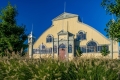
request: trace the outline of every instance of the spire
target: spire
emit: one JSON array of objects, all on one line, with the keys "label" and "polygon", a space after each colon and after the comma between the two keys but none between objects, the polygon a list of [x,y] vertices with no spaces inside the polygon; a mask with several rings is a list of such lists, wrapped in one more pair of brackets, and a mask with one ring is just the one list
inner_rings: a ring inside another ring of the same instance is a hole
[{"label": "spire", "polygon": [[33,33],[33,25],[32,23],[32,28],[31,33]]},{"label": "spire", "polygon": [[64,2],[64,12],[65,14],[66,6],[66,2]]},{"label": "spire", "polygon": [[30,37],[33,37],[33,23],[32,25],[32,29],[31,30]]},{"label": "spire", "polygon": [[[64,23],[65,14],[63,14],[63,24],[62,29],[63,31]],[[64,2],[64,13],[65,13],[66,7],[66,2]]]}]

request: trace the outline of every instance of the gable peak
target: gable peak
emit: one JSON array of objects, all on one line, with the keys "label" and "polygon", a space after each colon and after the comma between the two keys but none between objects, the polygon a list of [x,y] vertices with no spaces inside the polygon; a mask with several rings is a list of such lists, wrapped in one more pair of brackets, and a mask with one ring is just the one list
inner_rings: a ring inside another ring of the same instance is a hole
[{"label": "gable peak", "polygon": [[70,13],[64,12],[62,14],[52,20],[53,21],[60,20],[68,18],[78,17],[78,15]]}]

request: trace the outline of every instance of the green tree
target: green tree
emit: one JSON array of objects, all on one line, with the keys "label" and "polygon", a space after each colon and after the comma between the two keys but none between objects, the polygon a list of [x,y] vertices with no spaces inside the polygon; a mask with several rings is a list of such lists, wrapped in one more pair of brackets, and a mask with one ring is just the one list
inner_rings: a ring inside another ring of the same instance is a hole
[{"label": "green tree", "polygon": [[115,17],[115,19],[110,19],[106,25],[107,27],[105,29],[106,33],[107,31],[107,35],[112,41],[112,49],[111,51],[112,55],[112,59],[113,57],[113,42],[114,40],[118,42],[120,42],[120,0],[102,0],[101,4],[108,14],[116,16]]},{"label": "green tree", "polygon": [[110,52],[107,48],[107,46],[105,44],[103,47],[102,45],[102,49],[101,52],[103,56],[107,56]]},{"label": "green tree", "polygon": [[106,24],[107,28],[106,26],[105,30],[107,32],[107,36],[113,40],[117,40],[115,41],[120,42],[120,0],[102,0],[101,4],[108,14],[113,15],[115,16],[115,20],[112,20],[112,19],[108,21],[107,26]]},{"label": "green tree", "polygon": [[[25,25],[20,25],[22,26],[17,25],[16,18],[16,17],[18,14],[15,6],[14,8],[9,2],[8,5],[0,11],[0,54],[2,55],[6,55],[14,53],[19,53],[23,52],[27,47],[27,44],[25,44],[26,39],[27,41],[27,36],[25,32]],[[22,49],[23,51],[21,51]]]}]

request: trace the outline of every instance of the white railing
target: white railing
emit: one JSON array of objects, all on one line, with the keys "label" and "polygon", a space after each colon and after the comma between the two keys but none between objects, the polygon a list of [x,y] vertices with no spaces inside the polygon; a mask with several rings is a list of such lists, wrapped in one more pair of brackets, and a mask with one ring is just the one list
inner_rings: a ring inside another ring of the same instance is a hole
[{"label": "white railing", "polygon": [[42,50],[38,49],[33,49],[33,54],[45,54],[52,53],[52,48],[47,48]]}]

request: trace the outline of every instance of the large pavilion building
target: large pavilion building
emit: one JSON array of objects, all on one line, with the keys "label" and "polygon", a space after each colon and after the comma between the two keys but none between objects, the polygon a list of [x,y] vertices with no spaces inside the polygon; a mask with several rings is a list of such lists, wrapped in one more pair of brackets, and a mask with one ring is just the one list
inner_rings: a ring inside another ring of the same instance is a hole
[{"label": "large pavilion building", "polygon": [[[92,56],[97,57],[101,56],[101,52],[103,44],[104,45],[106,45],[106,47],[110,52],[111,53],[107,56],[114,59],[118,59],[119,53],[119,46],[117,42],[115,41],[113,41],[113,55],[112,52],[112,42],[111,40],[107,38],[98,31],[92,27],[82,22],[81,21],[78,15],[65,12],[60,15],[52,20],[52,25],[39,37],[33,45],[33,49],[32,54],[30,54],[33,58],[48,57],[49,57],[49,55],[54,58],[67,59],[73,59],[76,55],[78,48],[80,48],[83,53],[82,57],[83,56],[91,57],[89,56],[94,55]],[[30,46],[29,49],[31,49]]]}]

